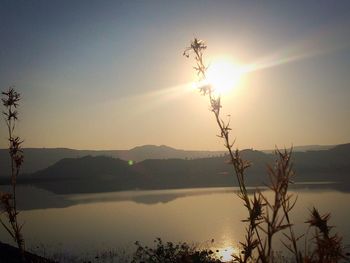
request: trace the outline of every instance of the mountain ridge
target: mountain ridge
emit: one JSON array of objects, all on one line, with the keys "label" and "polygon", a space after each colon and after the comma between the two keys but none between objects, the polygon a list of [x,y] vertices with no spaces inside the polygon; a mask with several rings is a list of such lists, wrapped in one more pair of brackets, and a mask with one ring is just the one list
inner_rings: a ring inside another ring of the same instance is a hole
[{"label": "mountain ridge", "polygon": [[[140,161],[147,159],[155,159],[178,158],[186,159],[187,158],[201,158],[210,156],[221,155],[225,153],[224,151],[189,151],[176,149],[165,145],[158,146],[154,145],[144,145],[135,147],[129,150],[79,150],[67,148],[24,148],[24,163],[20,173],[29,174],[44,169],[60,160],[64,158],[76,158],[88,155],[95,156],[108,156],[125,160]],[[0,177],[8,176],[10,172],[10,161],[8,151],[7,149],[0,149],[0,167],[3,167],[0,171]]]},{"label": "mountain ridge", "polygon": [[[226,163],[228,156],[223,156],[192,159],[169,158],[165,159],[149,159],[138,162],[132,164],[124,160],[103,156],[87,156],[75,158],[66,158],[45,169],[37,172],[26,178],[26,183],[31,183],[47,190],[60,193],[101,192],[122,190],[187,188],[198,187],[213,187],[232,186],[236,184],[231,166]],[[294,166],[297,175],[294,181],[299,182],[308,181],[313,182],[324,181],[341,182],[340,188],[347,189],[350,184],[350,144],[344,144],[329,150],[325,150],[293,153]],[[252,150],[242,150],[241,154],[242,158],[250,161],[254,164],[247,170],[246,181],[249,186],[261,185],[268,180],[267,171],[267,165],[274,165],[274,155]]]},{"label": "mountain ridge", "polygon": [[[76,158],[88,155],[95,156],[108,156],[125,160],[131,160],[137,162],[148,159],[158,159],[179,158],[184,159],[203,158],[216,156],[220,156],[226,154],[226,151],[187,150],[179,149],[164,145],[155,145],[149,144],[134,147],[128,150],[81,150],[62,147],[52,148],[24,148],[24,153],[25,159],[21,171],[24,174],[29,174],[46,168],[64,158]],[[3,167],[0,171],[0,178],[8,176],[10,172],[10,161],[7,149],[0,149],[0,167]],[[266,153],[272,153],[273,149],[266,151],[260,151]],[[296,153],[297,151],[298,146],[293,148]],[[306,150],[307,146],[299,146]],[[326,147],[333,147],[329,146],[323,146]]]}]

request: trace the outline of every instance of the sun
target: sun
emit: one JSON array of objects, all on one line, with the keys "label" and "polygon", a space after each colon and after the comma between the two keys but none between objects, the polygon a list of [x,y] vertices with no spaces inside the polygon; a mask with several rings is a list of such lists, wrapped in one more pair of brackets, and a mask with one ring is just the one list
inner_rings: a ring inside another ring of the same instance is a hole
[{"label": "sun", "polygon": [[206,82],[212,86],[214,92],[220,94],[224,94],[236,87],[239,83],[243,72],[241,67],[228,59],[219,59],[212,62],[209,66],[207,70],[206,77]]}]

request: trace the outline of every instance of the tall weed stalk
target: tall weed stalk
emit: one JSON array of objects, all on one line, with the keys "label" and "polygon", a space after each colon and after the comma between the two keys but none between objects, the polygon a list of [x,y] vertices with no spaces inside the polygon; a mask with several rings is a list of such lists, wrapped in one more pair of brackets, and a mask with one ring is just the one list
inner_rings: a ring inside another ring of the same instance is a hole
[{"label": "tall weed stalk", "polygon": [[234,261],[242,263],[251,262],[260,262],[265,263],[276,262],[277,256],[273,248],[273,241],[277,233],[282,233],[285,239],[280,242],[293,254],[293,262],[301,263],[304,262],[337,262],[343,257],[343,253],[341,239],[337,235],[329,236],[330,229],[327,224],[329,216],[320,216],[315,208],[311,214],[311,219],[307,221],[311,227],[316,228],[316,233],[313,238],[314,244],[312,252],[302,251],[298,248],[298,241],[305,235],[297,236],[293,228],[293,224],[290,217],[290,213],[296,204],[297,197],[288,192],[290,184],[295,174],[293,170],[293,164],[291,159],[292,153],[292,149],[283,151],[275,150],[276,160],[274,166],[268,165],[267,170],[270,180],[269,187],[273,194],[273,199],[268,199],[261,191],[256,190],[251,198],[248,194],[246,186],[246,171],[252,164],[248,161],[243,159],[240,154],[239,150],[234,148],[235,141],[230,140],[230,122],[224,121],[221,117],[221,96],[215,94],[214,89],[211,85],[206,83],[208,66],[204,62],[203,54],[207,47],[204,41],[195,38],[185,50],[183,54],[188,58],[193,55],[196,65],[193,67],[198,76],[200,94],[208,97],[211,112],[214,114],[215,120],[220,132],[218,136],[223,139],[225,148],[227,149],[229,156],[229,161],[232,166],[234,174],[238,181],[239,191],[238,195],[246,208],[248,213],[247,217],[243,221],[247,223],[245,236],[245,240],[240,242],[241,248],[241,253],[233,255]]},{"label": "tall weed stalk", "polygon": [[0,222],[16,243],[24,259],[25,244],[22,232],[23,225],[19,223],[18,218],[19,212],[17,206],[17,201],[16,190],[17,180],[23,161],[23,151],[21,147],[22,141],[19,137],[15,135],[15,129],[18,118],[18,113],[17,109],[21,98],[20,94],[11,87],[6,91],[2,92],[2,102],[5,109],[3,113],[8,132],[9,151],[11,166],[10,175],[11,193],[3,192],[0,193],[1,211],[7,218],[7,222],[0,218]]}]

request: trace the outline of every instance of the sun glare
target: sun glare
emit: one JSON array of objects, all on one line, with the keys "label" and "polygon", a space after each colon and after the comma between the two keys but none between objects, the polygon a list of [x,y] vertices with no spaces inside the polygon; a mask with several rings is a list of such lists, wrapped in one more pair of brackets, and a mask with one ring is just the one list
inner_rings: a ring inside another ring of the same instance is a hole
[{"label": "sun glare", "polygon": [[212,85],[214,92],[222,94],[227,93],[238,85],[243,72],[240,66],[227,59],[222,59],[218,60],[212,62],[209,66],[207,72],[207,76],[206,74],[208,84]]}]

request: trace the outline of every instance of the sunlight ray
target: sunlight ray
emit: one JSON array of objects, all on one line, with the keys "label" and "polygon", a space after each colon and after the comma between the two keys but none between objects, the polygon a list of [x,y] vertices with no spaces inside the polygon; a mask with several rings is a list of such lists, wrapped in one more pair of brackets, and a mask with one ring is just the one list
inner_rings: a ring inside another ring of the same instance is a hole
[{"label": "sunlight ray", "polygon": [[180,99],[187,95],[188,93],[193,92],[193,87],[192,83],[185,83],[181,84],[167,88],[162,89],[154,90],[138,95],[124,98],[124,100],[135,105],[139,105],[138,109],[135,110],[135,113],[143,113],[151,111],[163,106],[172,101]]},{"label": "sunlight ray", "polygon": [[[244,66],[243,71],[244,73],[248,73],[260,70],[278,66],[293,62],[310,58],[323,55],[341,50],[349,46],[348,41],[343,41],[348,34],[348,29],[344,29],[340,27],[336,30],[334,30],[335,26],[334,25],[329,28],[323,28],[319,30],[313,34],[304,39],[300,40],[293,44],[289,46],[280,49],[264,57],[256,60],[257,61]],[[338,39],[337,44],[333,44],[335,39]]]}]

